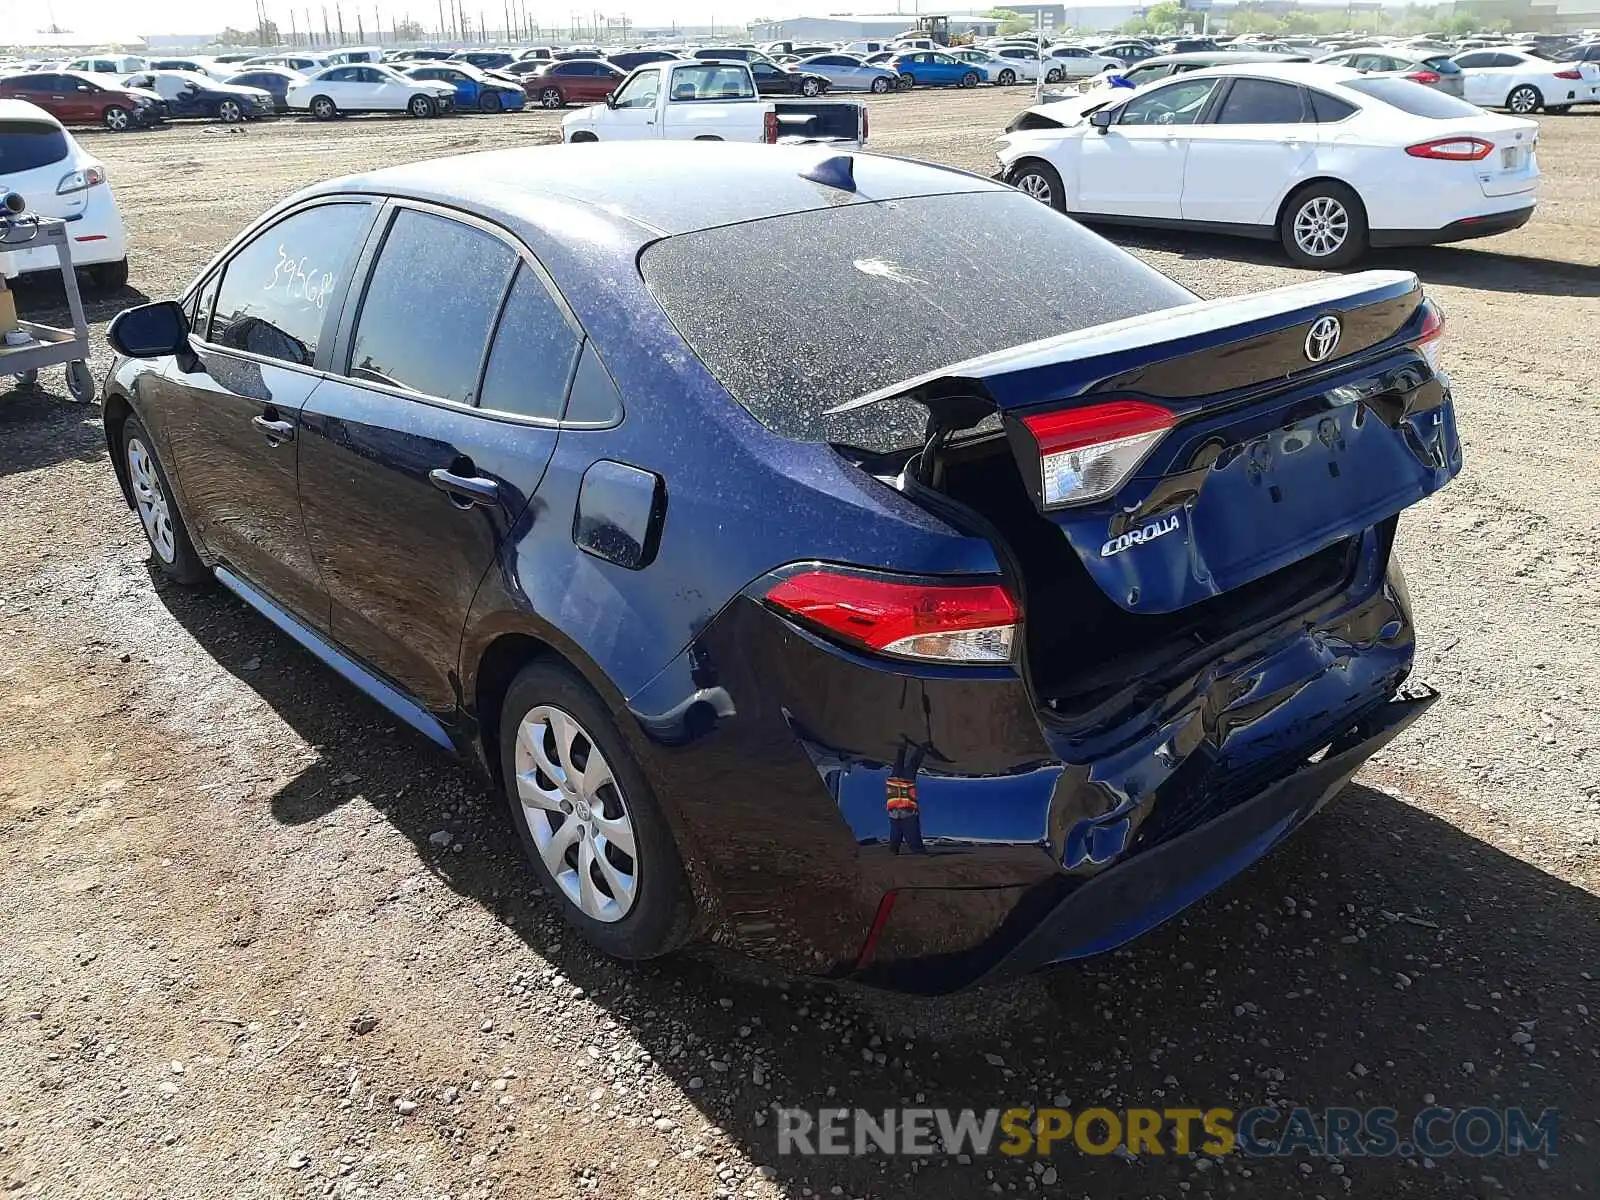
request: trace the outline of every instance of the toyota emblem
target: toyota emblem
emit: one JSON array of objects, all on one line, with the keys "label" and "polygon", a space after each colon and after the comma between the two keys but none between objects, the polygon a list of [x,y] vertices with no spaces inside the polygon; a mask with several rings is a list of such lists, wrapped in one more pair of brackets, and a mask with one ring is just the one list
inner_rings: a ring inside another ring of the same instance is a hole
[{"label": "toyota emblem", "polygon": [[1329,358],[1335,350],[1341,338],[1341,323],[1337,316],[1328,315],[1320,318],[1313,322],[1307,334],[1304,345],[1305,356],[1311,363],[1319,363]]}]

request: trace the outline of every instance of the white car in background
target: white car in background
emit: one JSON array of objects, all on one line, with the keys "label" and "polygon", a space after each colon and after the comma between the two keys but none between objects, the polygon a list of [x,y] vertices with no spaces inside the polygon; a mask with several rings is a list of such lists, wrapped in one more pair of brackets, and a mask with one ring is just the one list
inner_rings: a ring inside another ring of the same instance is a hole
[{"label": "white car in background", "polygon": [[989,48],[988,52],[1014,70],[1019,81],[1036,82],[1042,74],[1046,82],[1054,83],[1062,80],[1064,76],[1062,65],[1047,56],[1041,56],[1037,48],[1012,45]]},{"label": "white car in background", "polygon": [[1011,85],[1023,78],[1013,63],[984,50],[974,47],[952,47],[946,52],[952,57],[978,70],[984,82],[1000,85]]},{"label": "white car in background", "polygon": [[[19,192],[26,202],[26,213],[63,219],[69,222],[71,259],[76,267],[86,268],[97,286],[108,290],[125,286],[128,276],[126,234],[103,164],[83,149],[57,119],[35,105],[21,100],[0,99],[0,192]],[[11,274],[59,271],[59,262],[54,245],[36,248],[10,247],[0,257]]]},{"label": "white car in background", "polygon": [[1131,91],[1113,91],[1089,107],[1072,101],[1030,108],[999,141],[1002,175],[1014,187],[1073,216],[1110,223],[1185,228],[1279,241],[1297,266],[1343,268],[1373,246],[1443,243],[1485,236],[1521,227],[1534,213],[1540,177],[1535,151],[1539,126],[1530,120],[1488,113],[1464,101],[1399,78],[1365,75],[1349,68],[1298,63],[1227,66],[1188,73]]},{"label": "white car in background", "polygon": [[1505,108],[1520,116],[1542,110],[1557,114],[1565,113],[1575,104],[1600,103],[1600,64],[1587,62],[1557,63],[1527,53],[1506,48],[1492,48],[1459,53],[1452,60],[1463,73],[1464,99],[1482,107]]},{"label": "white car in background", "polygon": [[1047,62],[1054,64],[1061,72],[1060,78],[1077,80],[1091,77],[1109,70],[1121,70],[1125,65],[1121,60],[1095,53],[1082,46],[1066,45],[1056,45],[1046,48]]},{"label": "white car in background", "polygon": [[375,112],[407,113],[414,117],[430,117],[454,108],[455,88],[449,84],[410,78],[385,65],[367,64],[347,64],[324,68],[291,85],[286,92],[286,103],[291,110],[306,111],[319,120],[332,120],[343,114]]}]

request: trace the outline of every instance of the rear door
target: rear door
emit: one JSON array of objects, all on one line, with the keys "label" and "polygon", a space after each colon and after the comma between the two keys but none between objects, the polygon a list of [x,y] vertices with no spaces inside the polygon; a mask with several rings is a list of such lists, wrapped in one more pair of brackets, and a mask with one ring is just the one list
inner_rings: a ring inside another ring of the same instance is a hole
[{"label": "rear door", "polygon": [[[1136,96],[1119,107],[1104,134],[1094,129],[1082,133],[1074,212],[1174,220],[1182,216],[1181,200],[1189,141],[1185,135],[1207,109],[1220,80],[1214,78],[1178,80]],[[1069,195],[1073,185],[1067,180]]]},{"label": "rear door", "polygon": [[1240,77],[1231,79],[1204,121],[1187,129],[1188,153],[1185,162],[1181,209],[1184,221],[1258,225],[1273,219],[1277,203],[1317,150],[1317,132],[1310,106],[1301,88],[1281,81]]},{"label": "rear door", "polygon": [[331,597],[333,639],[432,711],[447,714],[456,704],[454,677],[462,628],[474,593],[540,481],[551,456],[582,333],[533,260],[503,232],[455,213],[398,201],[387,209],[382,240],[374,238],[341,320],[332,374],[307,405],[301,464],[301,498],[308,540]]}]

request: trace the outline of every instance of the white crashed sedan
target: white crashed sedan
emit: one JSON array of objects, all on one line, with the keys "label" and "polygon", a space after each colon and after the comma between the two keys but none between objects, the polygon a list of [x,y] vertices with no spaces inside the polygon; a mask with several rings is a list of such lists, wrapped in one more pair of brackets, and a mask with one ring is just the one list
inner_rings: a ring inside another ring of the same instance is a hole
[{"label": "white crashed sedan", "polygon": [[1460,53],[1452,60],[1463,76],[1463,97],[1470,102],[1485,107],[1505,108],[1519,116],[1542,110],[1555,114],[1566,113],[1573,105],[1600,103],[1600,65],[1593,62],[1554,62],[1507,46]]},{"label": "white crashed sedan", "polygon": [[372,112],[408,113],[414,117],[429,117],[451,110],[454,104],[455,88],[450,84],[409,78],[387,66],[374,64],[343,64],[323,68],[292,84],[285,95],[288,109],[308,112],[319,120],[332,120],[344,114]]},{"label": "white crashed sedan", "polygon": [[1001,177],[1029,195],[1084,220],[1145,226],[1186,228],[1280,241],[1291,260],[1305,267],[1340,268],[1360,257],[1369,247],[1451,242],[1499,233],[1525,225],[1536,207],[1540,174],[1535,152],[1539,126],[1528,119],[1498,115],[1402,78],[1372,76],[1334,65],[1257,63],[1192,72],[1133,89],[1029,108],[1000,138]]}]

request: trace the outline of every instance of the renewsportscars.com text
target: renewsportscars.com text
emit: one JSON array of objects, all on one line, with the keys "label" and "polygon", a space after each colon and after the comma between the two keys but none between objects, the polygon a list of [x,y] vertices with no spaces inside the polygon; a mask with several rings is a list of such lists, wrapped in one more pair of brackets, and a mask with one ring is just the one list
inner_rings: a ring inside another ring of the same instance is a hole
[{"label": "renewsportscars.com text", "polygon": [[1406,1118],[1393,1108],[1282,1109],[1264,1106],[1241,1110],[1222,1108],[1088,1108],[1075,1112],[1061,1108],[960,1109],[910,1108],[873,1111],[843,1108],[777,1110],[778,1153],[789,1155],[859,1155],[874,1153],[916,1156],[943,1154],[1048,1156],[1058,1151],[1102,1156],[1122,1148],[1133,1154],[1370,1157],[1425,1155],[1433,1159],[1458,1154],[1479,1157],[1534,1153],[1549,1158],[1556,1153],[1558,1111],[1548,1108],[1533,1114],[1520,1108],[1430,1106]]}]

